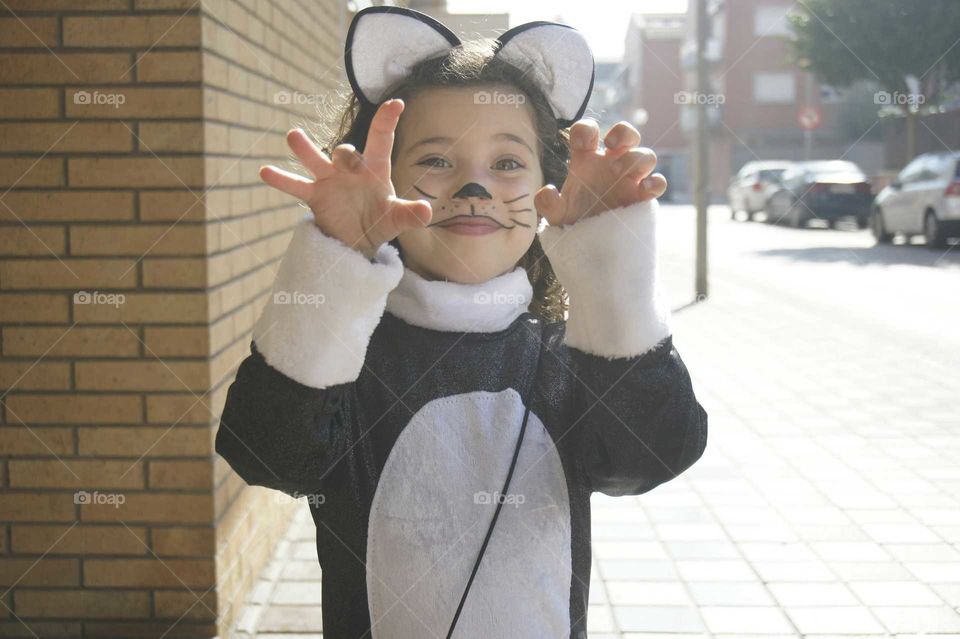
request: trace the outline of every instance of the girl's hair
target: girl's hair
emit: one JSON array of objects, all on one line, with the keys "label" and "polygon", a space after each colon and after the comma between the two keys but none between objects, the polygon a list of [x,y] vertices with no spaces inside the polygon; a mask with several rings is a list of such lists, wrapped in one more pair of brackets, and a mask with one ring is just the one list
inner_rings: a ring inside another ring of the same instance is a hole
[{"label": "girl's hair", "polygon": [[[539,150],[540,163],[545,183],[561,187],[567,176],[567,164],[570,154],[568,129],[561,129],[545,96],[523,71],[494,55],[494,41],[489,38],[464,42],[440,56],[423,61],[413,67],[410,73],[386,91],[381,99],[400,98],[407,102],[421,90],[442,86],[469,86],[493,84],[508,84],[516,88],[531,108]],[[528,310],[549,322],[562,321],[568,306],[568,298],[541,246],[539,235],[535,236],[530,248],[517,263],[526,270],[534,294]],[[339,144],[351,143],[359,152],[363,151],[369,128],[378,105],[365,104],[351,92],[340,97],[346,101],[335,130],[326,123],[320,123],[322,136],[331,141],[321,148],[328,154]],[[390,243],[400,250],[399,242],[395,239]],[[327,112],[326,118],[336,117]]]}]

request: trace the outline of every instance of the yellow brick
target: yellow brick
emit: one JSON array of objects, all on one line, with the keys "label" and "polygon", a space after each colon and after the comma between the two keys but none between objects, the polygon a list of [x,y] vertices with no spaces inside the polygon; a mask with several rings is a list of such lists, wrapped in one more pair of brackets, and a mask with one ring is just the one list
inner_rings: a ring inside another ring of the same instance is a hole
[{"label": "yellow brick", "polygon": [[[31,88],[0,88],[0,112],[6,117],[20,119],[31,119],[54,118],[60,116],[60,105],[59,90],[50,88],[37,89]],[[9,195],[4,199],[9,200]]]},{"label": "yellow brick", "polygon": [[[83,521],[96,521],[157,523],[199,524],[212,522],[212,496],[201,494],[149,492],[151,493],[130,492],[124,494],[125,500],[119,507],[109,504],[93,504],[82,506],[81,517]],[[108,581],[102,585],[111,585]]]},{"label": "yellow brick", "polygon": [[130,255],[140,258],[146,255],[203,255],[205,229],[201,225],[181,223],[172,225],[101,226],[91,225],[71,227],[70,247],[72,255]]},{"label": "yellow brick", "polygon": [[194,489],[198,490],[211,489],[213,484],[211,472],[213,466],[207,461],[150,461],[148,469],[148,484],[151,489]]},{"label": "yellow brick", "polygon": [[117,362],[103,361],[81,361],[75,363],[76,387],[80,390],[126,390],[149,391],[179,391],[190,390],[200,393],[208,388],[207,369],[207,362],[178,361],[174,360],[154,361],[121,361]]},{"label": "yellow brick", "polygon": [[210,424],[217,417],[211,412],[215,408],[208,397],[184,394],[149,395],[146,400],[147,406],[148,423]]},{"label": "yellow brick", "polygon": [[34,323],[61,323],[67,321],[67,295],[48,295],[17,293],[0,294],[0,321],[8,323],[27,321]]},{"label": "yellow brick", "polygon": [[138,59],[137,71],[138,81],[142,83],[147,82],[199,82],[202,78],[201,56],[200,51],[169,51],[149,50]]},{"label": "yellow brick", "polygon": [[73,309],[75,320],[82,324],[115,323],[123,322],[128,324],[149,322],[154,324],[167,323],[204,323],[207,315],[206,302],[206,293],[185,293],[176,294],[162,293],[150,294],[124,293],[125,298],[120,305],[100,304],[74,304]]},{"label": "yellow brick", "polygon": [[215,532],[212,526],[202,527],[160,527],[152,529],[153,551],[159,556],[192,556],[209,557],[214,555],[215,549]]},{"label": "yellow brick", "polygon": [[84,585],[98,587],[184,587],[201,587],[212,586],[216,577],[213,560],[187,559],[127,559],[114,560],[106,559],[84,559]]},{"label": "yellow brick", "polygon": [[204,202],[205,194],[183,190],[184,191],[140,191],[140,219],[145,222],[167,220],[190,222],[205,221],[205,209]]},{"label": "yellow brick", "polygon": [[178,157],[136,157],[120,158],[108,157],[86,158],[68,158],[68,172],[71,185],[77,187],[177,187],[202,188],[204,184],[204,164],[202,158]]},{"label": "yellow brick", "polygon": [[84,11],[127,11],[129,4],[128,0],[89,0],[79,3],[74,0],[5,0],[5,5],[15,11],[53,12],[66,10],[71,12]]},{"label": "yellow brick", "polygon": [[70,526],[32,525],[12,525],[11,532],[13,552],[20,554],[42,554],[48,551],[52,555],[146,555],[148,551],[146,528],[141,526],[83,525]]},{"label": "yellow brick", "polygon": [[169,259],[143,259],[143,287],[172,288],[204,288],[206,284],[206,258],[191,258]]},{"label": "yellow brick", "polygon": [[182,15],[63,17],[63,31],[64,47],[135,47],[156,48],[199,45],[199,14]]},{"label": "yellow brick", "polygon": [[64,488],[88,491],[99,490],[135,489],[144,487],[143,474],[143,462],[134,460],[115,461],[65,458],[56,460],[9,460],[8,467],[10,485],[14,488]]},{"label": "yellow brick", "polygon": [[61,52],[54,56],[47,52],[41,53],[7,53],[0,57],[0,84],[33,84],[41,77],[46,84],[125,83],[133,81],[131,56],[126,53],[65,53]]},{"label": "yellow brick", "polygon": [[47,556],[42,558],[0,558],[0,586],[8,587],[15,584],[19,587],[26,586],[79,586],[79,561],[72,559],[58,559]]},{"label": "yellow brick", "polygon": [[91,619],[110,618],[145,618],[150,616],[150,596],[148,592],[138,591],[81,589],[77,590],[35,590],[18,588],[16,594],[17,616],[42,618],[46,617],[59,618]]},{"label": "yellow brick", "polygon": [[78,429],[79,453],[86,456],[129,456],[138,457],[145,454],[150,458],[163,457],[203,456],[213,453],[209,441],[210,426],[193,427],[180,423],[173,427],[103,427]]},{"label": "yellow brick", "polygon": [[195,152],[202,152],[204,144],[203,131],[201,125],[197,122],[144,122],[140,124],[138,148],[143,151],[158,153],[170,151]]},{"label": "yellow brick", "polygon": [[[12,188],[43,187],[56,187],[64,185],[63,160],[53,157],[37,158],[4,158],[0,165],[0,186]],[[0,65],[3,64],[3,56],[0,56]]]},{"label": "yellow brick", "polygon": [[[7,206],[0,205],[0,221],[10,222],[19,220],[30,221],[55,221],[64,220],[77,221],[100,220],[131,220],[133,216],[133,193],[114,191],[12,191],[4,197],[4,202]],[[42,227],[34,227],[35,232]]]},{"label": "yellow brick", "polygon": [[31,521],[35,522],[52,521],[75,521],[75,507],[72,494],[68,493],[25,492],[13,493],[0,491],[0,511],[6,521]]},{"label": "yellow brick", "polygon": [[203,116],[203,96],[200,88],[188,87],[86,87],[82,89],[67,88],[65,100],[67,118],[149,119],[154,118],[199,118]]},{"label": "yellow brick", "polygon": [[[25,255],[63,255],[65,251],[65,233],[62,228],[37,226],[28,227],[20,225],[13,227],[5,227],[0,234],[0,255],[9,255],[14,256]],[[0,280],[0,285],[4,284]]]},{"label": "yellow brick", "polygon": [[139,423],[142,419],[140,398],[132,395],[113,395],[105,394],[68,396],[29,394],[12,394],[5,398],[7,423],[46,423],[59,424],[112,423]]},{"label": "yellow brick", "polygon": [[136,335],[125,327],[113,328],[90,328],[75,326],[72,330],[68,327],[46,328],[34,327],[24,328],[10,326],[2,329],[3,353],[8,356],[39,356],[44,355],[52,357],[90,356],[135,357],[139,355],[140,345]]},{"label": "yellow brick", "polygon": [[69,364],[63,363],[24,361],[8,361],[0,362],[0,388],[8,391],[14,388],[21,391],[30,390],[68,390],[70,386],[70,373]]},{"label": "yellow brick", "polygon": [[21,260],[0,262],[0,282],[5,289],[66,289],[75,291],[97,289],[103,292],[137,287],[136,261],[132,259],[61,259],[45,259]]},{"label": "yellow brick", "polygon": [[217,591],[191,593],[182,591],[158,590],[154,595],[156,616],[160,618],[200,621],[200,620],[215,621],[218,609]]},{"label": "yellow brick", "polygon": [[178,357],[207,356],[210,352],[209,334],[207,328],[203,326],[196,327],[145,327],[145,343],[149,354],[159,357]]},{"label": "yellow brick", "polygon": [[0,124],[0,152],[51,152],[55,153],[74,152],[118,152],[133,151],[133,133],[121,123],[103,122],[59,122],[27,124],[23,123]]},{"label": "yellow brick", "polygon": [[73,429],[30,426],[28,427],[18,423],[12,423],[0,428],[0,455],[11,456],[41,455],[43,456],[56,455],[60,456],[73,454],[74,446]]},{"label": "yellow brick", "polygon": [[16,18],[0,18],[0,47],[50,48],[57,47],[57,26],[56,19],[52,17],[20,17]]}]

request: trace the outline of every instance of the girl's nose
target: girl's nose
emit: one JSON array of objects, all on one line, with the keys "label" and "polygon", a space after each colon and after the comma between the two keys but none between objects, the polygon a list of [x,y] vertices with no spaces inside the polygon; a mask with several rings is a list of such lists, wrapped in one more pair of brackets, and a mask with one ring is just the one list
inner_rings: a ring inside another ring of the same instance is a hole
[{"label": "girl's nose", "polygon": [[492,199],[492,196],[485,187],[475,182],[468,182],[461,187],[452,197],[453,199],[475,197],[486,199]]}]

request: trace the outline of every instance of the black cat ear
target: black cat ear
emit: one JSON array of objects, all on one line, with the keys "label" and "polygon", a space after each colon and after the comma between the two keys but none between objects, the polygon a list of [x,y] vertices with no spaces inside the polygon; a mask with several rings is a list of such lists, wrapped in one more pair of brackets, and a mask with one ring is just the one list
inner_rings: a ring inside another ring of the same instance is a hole
[{"label": "black cat ear", "polygon": [[569,25],[545,21],[536,21],[519,25],[506,31],[497,38],[497,56],[527,72],[544,93],[551,104],[561,128],[569,126],[578,120],[586,110],[594,83],[595,64],[592,52],[583,34]]},{"label": "black cat ear", "polygon": [[384,91],[395,82],[408,74],[413,66],[419,62],[439,55],[460,44],[460,40],[451,30],[435,19],[423,13],[402,7],[390,6],[370,6],[356,13],[348,30],[345,46],[345,71],[354,92],[360,99],[370,104],[377,104],[382,100]]}]

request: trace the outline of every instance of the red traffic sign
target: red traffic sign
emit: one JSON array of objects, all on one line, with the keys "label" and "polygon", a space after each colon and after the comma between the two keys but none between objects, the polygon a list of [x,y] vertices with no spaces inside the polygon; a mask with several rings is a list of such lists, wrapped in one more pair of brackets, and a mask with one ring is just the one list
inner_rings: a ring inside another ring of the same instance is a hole
[{"label": "red traffic sign", "polygon": [[802,107],[798,114],[798,122],[802,129],[809,131],[818,128],[821,123],[821,110],[817,107],[812,106]]}]

